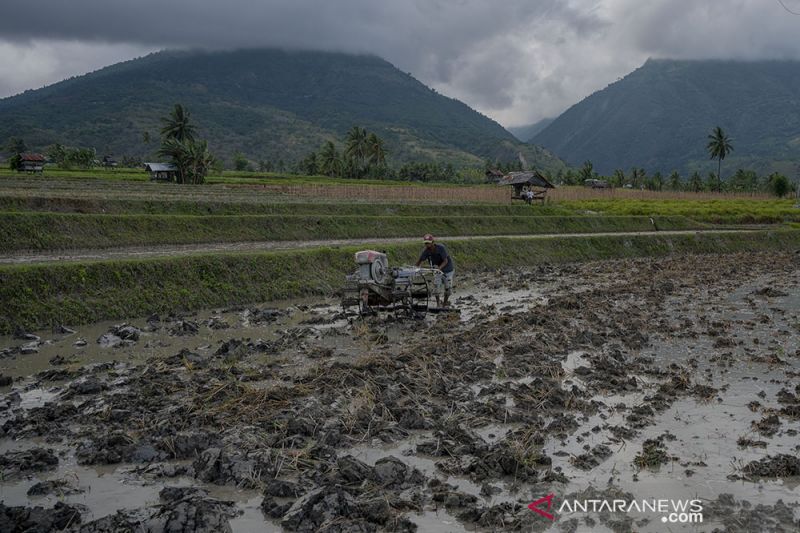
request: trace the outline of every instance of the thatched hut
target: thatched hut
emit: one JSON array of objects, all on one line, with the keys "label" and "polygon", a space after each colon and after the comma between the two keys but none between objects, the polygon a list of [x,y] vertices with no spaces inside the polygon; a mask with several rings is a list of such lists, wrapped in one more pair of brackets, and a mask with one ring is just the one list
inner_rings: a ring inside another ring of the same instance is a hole
[{"label": "thatched hut", "polygon": [[543,202],[546,200],[547,189],[554,189],[555,187],[546,177],[539,172],[535,171],[510,172],[497,185],[511,187],[511,200],[526,200],[526,192],[531,191],[533,200],[539,200]]}]

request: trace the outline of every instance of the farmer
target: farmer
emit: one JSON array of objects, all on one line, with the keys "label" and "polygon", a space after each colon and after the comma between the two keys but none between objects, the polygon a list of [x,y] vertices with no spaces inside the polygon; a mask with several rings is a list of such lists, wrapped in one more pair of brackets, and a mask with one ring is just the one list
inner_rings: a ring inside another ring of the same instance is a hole
[{"label": "farmer", "polygon": [[533,193],[532,189],[529,189],[524,192],[524,195],[525,201],[528,205],[532,205],[533,195]]},{"label": "farmer", "polygon": [[[424,248],[415,266],[420,266],[422,262],[427,260],[431,266],[440,269],[444,275],[444,294],[443,307],[449,306],[449,298],[452,290],[454,270],[453,260],[449,255],[445,246],[434,242],[434,235],[427,234],[423,236]],[[438,308],[440,303],[438,290],[435,295]]]}]

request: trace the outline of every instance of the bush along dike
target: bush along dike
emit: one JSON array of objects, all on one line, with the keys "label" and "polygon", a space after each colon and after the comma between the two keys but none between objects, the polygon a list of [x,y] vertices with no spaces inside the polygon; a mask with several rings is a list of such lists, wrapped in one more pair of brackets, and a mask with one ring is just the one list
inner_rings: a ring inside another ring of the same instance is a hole
[{"label": "bush along dike", "polygon": [[[354,269],[353,254],[358,247],[341,247],[272,252],[189,256],[161,259],[83,262],[0,267],[0,333],[7,334],[20,329],[31,330],[60,325],[75,325],[109,319],[120,319],[159,313],[187,311],[226,305],[251,303],[311,295],[330,296],[337,294],[346,275]],[[778,250],[783,251],[800,249],[800,230],[781,230],[741,233],[706,233],[673,235],[586,236],[557,239],[515,238],[499,239],[443,240],[454,257],[459,271],[481,272],[543,264],[634,257]],[[379,247],[388,253],[391,265],[413,264],[422,248],[417,244],[393,244]]]},{"label": "bush along dike", "polygon": [[438,235],[512,235],[558,233],[585,233],[701,229],[709,226],[684,217],[611,216],[546,216],[542,217],[524,216],[449,216],[445,218],[428,216],[372,216],[248,215],[226,216],[148,215],[111,215],[48,213],[0,213],[0,251],[84,249],[132,246],[225,242],[414,237],[428,231]]}]

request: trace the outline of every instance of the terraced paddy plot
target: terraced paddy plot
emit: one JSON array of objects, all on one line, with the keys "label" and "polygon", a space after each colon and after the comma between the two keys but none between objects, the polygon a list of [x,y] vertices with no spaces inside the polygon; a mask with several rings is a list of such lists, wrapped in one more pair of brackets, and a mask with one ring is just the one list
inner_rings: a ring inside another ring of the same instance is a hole
[{"label": "terraced paddy plot", "polygon": [[562,202],[562,207],[580,212],[591,212],[599,215],[616,216],[684,216],[699,221],[730,224],[800,222],[800,204],[794,199],[732,198],[730,199],[706,200],[608,200],[600,199]]},{"label": "terraced paddy plot", "polygon": [[[351,252],[365,244],[391,252],[393,264],[413,263],[419,250],[418,237],[431,231],[451,247],[460,272],[612,257],[773,249],[794,245],[796,234],[777,225],[753,235],[751,227],[714,225],[672,212],[687,205],[653,201],[636,214],[625,214],[627,200],[592,204],[562,202],[536,206],[455,202],[433,203],[438,197],[422,195],[413,201],[393,202],[390,194],[380,200],[358,201],[330,197],[298,198],[270,194],[268,190],[231,182],[196,186],[131,181],[118,174],[113,177],[73,178],[17,176],[0,179],[0,254],[3,303],[2,328],[26,327],[120,318],[133,313],[166,312],[313,294],[324,295],[337,291],[342,275],[351,269]],[[743,214],[749,205],[753,217],[767,209],[792,213],[783,203],[730,203]],[[318,180],[295,179],[288,185],[324,187]],[[744,229],[741,235],[708,232]],[[292,268],[298,260],[310,266],[307,270]],[[390,191],[379,184],[366,184],[375,191]],[[430,191],[445,191],[448,187],[429,187]]]}]

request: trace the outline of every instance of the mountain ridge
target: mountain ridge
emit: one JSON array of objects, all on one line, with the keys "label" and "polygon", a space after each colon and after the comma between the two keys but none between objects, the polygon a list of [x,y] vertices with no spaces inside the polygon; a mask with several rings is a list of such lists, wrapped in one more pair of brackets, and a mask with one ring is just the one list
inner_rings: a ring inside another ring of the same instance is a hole
[{"label": "mountain ridge", "polygon": [[616,82],[576,103],[531,140],[551,150],[569,164],[578,165],[589,159],[599,173],[609,174],[618,168],[628,171],[634,166],[641,167],[649,172],[678,170],[683,173],[716,171],[716,166],[705,151],[707,136],[715,126],[720,126],[732,139],[734,150],[722,165],[726,168],[747,168],[766,173],[773,171],[793,172],[800,159],[797,149],[800,141],[800,61],[784,60],[757,61],[649,59],[646,63]]},{"label": "mountain ridge", "polygon": [[189,109],[200,136],[208,139],[211,150],[227,159],[237,150],[252,160],[297,161],[329,140],[340,145],[348,129],[357,124],[385,138],[391,162],[434,161],[476,166],[486,159],[515,160],[519,152],[542,168],[562,168],[564,164],[546,151],[520,142],[499,124],[455,99],[440,94],[377,56],[278,49],[247,49],[231,51],[164,51],[112,65],[87,74],[0,100],[0,138],[21,137],[30,145],[40,147],[57,142],[74,145],[95,146],[98,152],[143,157],[156,152],[161,120],[177,102]]}]

